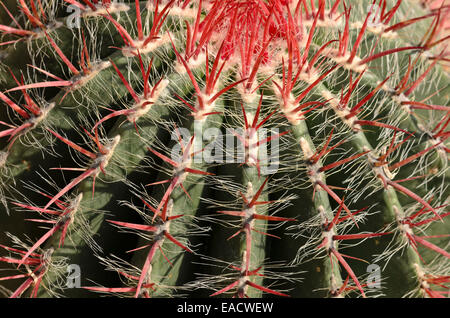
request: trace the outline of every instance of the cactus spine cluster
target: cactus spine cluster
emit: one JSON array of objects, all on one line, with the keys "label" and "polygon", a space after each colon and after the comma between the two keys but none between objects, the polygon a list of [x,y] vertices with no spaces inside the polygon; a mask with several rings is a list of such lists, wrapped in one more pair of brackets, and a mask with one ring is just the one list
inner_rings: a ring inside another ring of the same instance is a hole
[{"label": "cactus spine cluster", "polygon": [[0,139],[0,294],[4,297],[229,297],[449,297],[450,281],[448,203],[448,168],[450,108],[448,28],[450,5],[428,6],[427,1],[391,0],[150,0],[146,1],[54,0],[0,0]]}]

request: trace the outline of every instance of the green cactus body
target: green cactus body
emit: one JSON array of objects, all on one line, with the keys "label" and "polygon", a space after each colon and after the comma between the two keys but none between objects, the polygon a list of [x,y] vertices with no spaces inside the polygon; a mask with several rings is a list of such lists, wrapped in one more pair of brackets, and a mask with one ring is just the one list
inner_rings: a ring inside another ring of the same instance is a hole
[{"label": "green cactus body", "polygon": [[0,293],[3,297],[190,297],[449,297],[448,141],[450,117],[447,35],[444,24],[450,13],[447,5],[430,8],[414,0],[335,1],[266,0],[262,1],[155,0],[141,1],[14,0],[1,2],[0,17]]}]

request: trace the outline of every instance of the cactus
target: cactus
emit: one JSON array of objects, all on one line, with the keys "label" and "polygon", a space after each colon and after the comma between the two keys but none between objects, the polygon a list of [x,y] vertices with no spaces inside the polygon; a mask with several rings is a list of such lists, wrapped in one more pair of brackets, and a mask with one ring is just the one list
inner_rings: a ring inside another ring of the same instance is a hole
[{"label": "cactus", "polygon": [[253,297],[449,297],[448,168],[450,108],[448,30],[449,4],[428,6],[427,1],[391,0],[263,0],[229,1],[185,0],[111,1],[101,0],[0,1],[0,104],[1,145],[0,160],[0,294],[4,297]]}]

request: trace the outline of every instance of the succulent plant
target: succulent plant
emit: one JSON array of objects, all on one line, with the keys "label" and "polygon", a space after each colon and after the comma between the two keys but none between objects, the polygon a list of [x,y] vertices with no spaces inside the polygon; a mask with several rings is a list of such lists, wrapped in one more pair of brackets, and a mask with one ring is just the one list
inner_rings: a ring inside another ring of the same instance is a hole
[{"label": "succulent plant", "polygon": [[232,0],[228,1],[186,0],[113,1],[87,0],[0,0],[0,89],[1,184],[0,193],[0,293],[5,297],[224,297],[449,297],[449,273],[448,168],[450,108],[448,30],[449,4],[427,6],[428,1],[350,0]]}]

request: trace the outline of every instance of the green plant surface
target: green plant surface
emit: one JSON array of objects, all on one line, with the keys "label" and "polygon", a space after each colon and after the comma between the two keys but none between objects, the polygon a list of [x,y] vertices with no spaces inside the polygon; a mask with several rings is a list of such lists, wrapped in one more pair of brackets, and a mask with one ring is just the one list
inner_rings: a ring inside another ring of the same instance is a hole
[{"label": "green plant surface", "polygon": [[76,298],[83,297],[291,297],[298,298],[353,297],[404,297],[447,298],[450,280],[448,167],[450,108],[448,57],[449,37],[444,23],[450,14],[448,5],[428,7],[426,1],[400,0],[314,0],[214,1],[204,0],[92,1],[60,0],[0,0],[0,297]]}]

